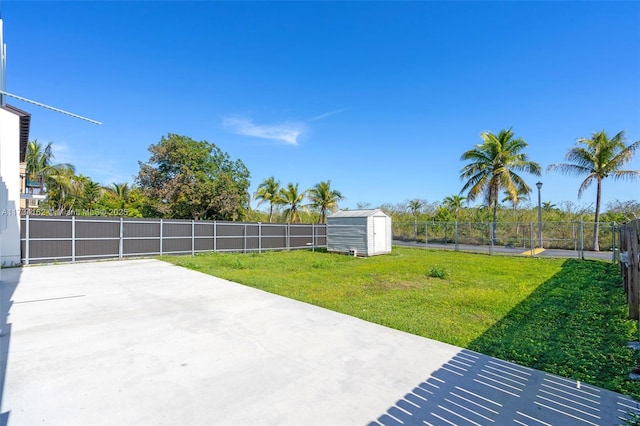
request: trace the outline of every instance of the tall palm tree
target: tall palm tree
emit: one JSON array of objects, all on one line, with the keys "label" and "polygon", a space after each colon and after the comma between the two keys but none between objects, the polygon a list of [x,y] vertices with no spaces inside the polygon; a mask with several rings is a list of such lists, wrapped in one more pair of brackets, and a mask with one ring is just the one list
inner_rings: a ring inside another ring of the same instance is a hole
[{"label": "tall palm tree", "polygon": [[63,201],[61,197],[68,196],[72,190],[73,177],[75,173],[75,169],[73,165],[67,163],[53,164],[54,155],[51,141],[44,146],[36,140],[28,142],[25,160],[25,170],[27,181],[39,182],[41,190],[48,194],[50,206],[57,208],[64,208],[70,204],[67,200]]},{"label": "tall palm tree", "polygon": [[283,201],[283,204],[287,205],[284,212],[285,216],[289,221],[289,223],[296,223],[299,219],[299,210],[308,211],[308,207],[302,204],[307,194],[307,190],[300,192],[298,183],[294,184],[292,183],[288,183],[286,188],[281,189],[280,196]]},{"label": "tall palm tree", "polygon": [[338,203],[345,198],[340,191],[331,189],[331,180],[326,180],[328,181],[321,182],[315,185],[308,193],[308,197],[310,201],[310,207],[321,210],[320,211],[319,223],[325,223],[327,211],[334,212],[339,208]]},{"label": "tall palm tree", "polygon": [[52,142],[49,142],[45,147],[36,140],[28,142],[25,160],[26,164],[26,171],[27,179],[33,181],[42,181],[42,176],[46,170],[51,166],[51,161],[54,157],[52,150]]},{"label": "tall palm tree", "polygon": [[417,241],[417,230],[418,216],[425,204],[422,200],[414,199],[409,201],[407,205],[407,209],[412,215],[414,220],[413,224],[414,230],[414,237]]},{"label": "tall palm tree", "polygon": [[265,202],[269,202],[269,223],[271,223],[273,214],[273,206],[275,205],[282,204],[280,181],[276,180],[274,176],[267,178],[259,185],[254,197],[255,200],[260,200],[258,206]]},{"label": "tall palm tree", "polygon": [[496,235],[498,204],[498,198],[501,191],[505,191],[514,203],[517,199],[519,193],[527,193],[531,191],[525,180],[515,172],[525,172],[540,176],[541,168],[538,163],[530,161],[526,153],[522,152],[528,145],[522,138],[515,138],[512,129],[503,130],[496,135],[491,132],[484,132],[480,134],[484,142],[463,153],[461,160],[470,162],[461,169],[461,180],[467,180],[460,192],[468,191],[467,198],[471,201],[475,200],[479,195],[483,195],[489,207],[493,209],[493,221],[491,233],[491,242],[495,243]]},{"label": "tall palm tree", "polygon": [[621,169],[632,160],[636,150],[640,147],[640,141],[635,142],[628,146],[625,145],[625,132],[621,131],[610,139],[604,130],[592,133],[591,138],[580,138],[575,146],[569,150],[565,156],[566,163],[551,164],[547,167],[547,171],[557,171],[566,175],[581,176],[586,175],[585,179],[581,184],[578,191],[579,199],[585,190],[595,181],[596,185],[596,204],[595,208],[593,250],[599,252],[599,242],[598,238],[601,202],[602,182],[606,177],[611,177],[615,180],[626,179],[632,180],[640,177],[640,171]]},{"label": "tall palm tree", "polygon": [[444,198],[443,202],[443,206],[449,210],[453,212],[455,220],[457,221],[463,202],[467,200],[467,198],[463,196],[459,195],[453,195]]}]

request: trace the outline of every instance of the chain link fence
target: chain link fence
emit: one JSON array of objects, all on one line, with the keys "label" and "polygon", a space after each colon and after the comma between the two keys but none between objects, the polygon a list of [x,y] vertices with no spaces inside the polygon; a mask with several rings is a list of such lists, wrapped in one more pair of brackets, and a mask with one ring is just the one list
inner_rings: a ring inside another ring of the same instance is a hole
[{"label": "chain link fence", "polygon": [[[540,248],[549,249],[572,250],[580,252],[593,250],[595,222],[497,222],[494,231],[492,222],[393,222],[393,240],[400,241],[423,243],[427,246],[432,245],[461,245],[470,246],[520,248],[524,251]],[[599,251],[613,251],[617,248],[616,234],[620,225],[615,223],[600,223],[598,229]]]}]

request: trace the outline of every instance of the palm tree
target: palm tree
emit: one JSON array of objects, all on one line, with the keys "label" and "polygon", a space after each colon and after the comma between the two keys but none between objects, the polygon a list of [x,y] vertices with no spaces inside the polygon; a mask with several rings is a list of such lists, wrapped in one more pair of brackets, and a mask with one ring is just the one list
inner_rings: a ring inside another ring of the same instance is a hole
[{"label": "palm tree", "polygon": [[44,172],[51,164],[51,160],[54,158],[52,150],[52,141],[43,147],[37,140],[28,141],[26,156],[25,160],[26,164],[26,174],[27,180],[36,181],[42,181],[42,176]]},{"label": "palm tree", "polygon": [[44,146],[36,140],[28,142],[25,160],[25,170],[27,181],[39,182],[41,190],[47,193],[49,199],[49,204],[57,208],[64,208],[66,205],[73,204],[61,199],[69,195],[72,191],[72,178],[75,173],[75,169],[73,165],[67,163],[57,164],[51,164],[54,157],[51,141]]},{"label": "palm tree", "polygon": [[425,205],[424,201],[417,199],[413,199],[408,202],[407,206],[407,210],[412,214],[414,221],[413,226],[414,224],[414,237],[417,241],[417,228],[418,216],[420,212]]},{"label": "palm tree", "polygon": [[515,199],[512,199],[510,195],[507,191],[502,192],[504,196],[501,200],[501,202],[506,203],[511,203],[512,210],[516,211],[519,205],[523,202],[530,201],[530,192],[524,193],[517,193]]},{"label": "palm tree", "polygon": [[300,209],[308,212],[308,207],[302,204],[307,194],[307,190],[300,192],[298,183],[288,183],[286,188],[281,189],[280,196],[283,201],[287,206],[284,212],[285,216],[289,219],[289,223],[296,223],[299,219],[299,213]]},{"label": "palm tree", "polygon": [[462,203],[468,199],[464,196],[458,195],[453,195],[444,198],[443,202],[443,206],[453,213],[455,221],[457,221],[459,213],[462,208]]},{"label": "palm tree", "polygon": [[51,166],[45,177],[45,185],[47,193],[47,202],[51,208],[62,210],[71,210],[75,205],[76,199],[84,192],[84,183],[81,177],[75,176],[75,169],[71,166],[60,164]]},{"label": "palm tree", "polygon": [[345,198],[340,191],[331,189],[331,180],[326,180],[328,181],[321,182],[315,185],[308,193],[308,197],[310,201],[310,207],[320,210],[320,215],[318,223],[325,223],[327,211],[334,212],[339,208],[338,203]]},{"label": "palm tree", "polygon": [[281,191],[280,182],[278,181],[273,177],[266,178],[259,186],[255,194],[254,195],[254,199],[259,200],[258,206],[265,202],[269,202],[269,224],[272,220],[273,210],[273,205],[283,204],[283,201],[281,197]]},{"label": "palm tree", "polygon": [[108,190],[117,197],[120,202],[120,208],[124,208],[125,205],[128,200],[129,196],[130,190],[128,183],[112,183]]},{"label": "palm tree", "polygon": [[625,145],[625,132],[621,131],[610,139],[603,129],[599,132],[592,133],[591,138],[580,138],[575,146],[569,150],[565,156],[566,163],[551,164],[547,167],[547,171],[557,171],[566,175],[582,176],[587,175],[579,188],[578,195],[579,199],[585,190],[595,181],[596,185],[596,204],[595,209],[593,251],[599,251],[599,243],[598,239],[601,202],[602,180],[611,176],[614,180],[627,179],[631,180],[640,177],[640,171],[621,169],[632,160],[636,150],[640,147],[640,141],[635,142],[628,146]]},{"label": "palm tree", "polygon": [[491,132],[484,132],[480,134],[484,142],[463,153],[461,160],[470,161],[461,171],[460,178],[467,181],[460,192],[468,191],[467,198],[472,201],[482,194],[489,207],[493,209],[493,221],[491,233],[491,242],[495,243],[496,235],[498,204],[498,197],[501,191],[506,192],[512,201],[516,202],[519,193],[528,193],[532,190],[517,172],[525,172],[540,176],[541,168],[539,164],[529,160],[527,155],[522,151],[529,145],[521,138],[515,138],[512,129],[503,130],[496,135]]}]

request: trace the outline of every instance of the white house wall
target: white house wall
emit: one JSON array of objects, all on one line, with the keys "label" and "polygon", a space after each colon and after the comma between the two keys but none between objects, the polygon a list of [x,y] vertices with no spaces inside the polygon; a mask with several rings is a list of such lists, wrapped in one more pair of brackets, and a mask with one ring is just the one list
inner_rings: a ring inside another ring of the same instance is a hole
[{"label": "white house wall", "polygon": [[0,235],[0,263],[5,266],[20,264],[20,224],[19,217],[20,183],[19,157],[20,119],[16,114],[0,108],[0,176],[7,188],[8,202],[0,207],[0,214],[6,217],[7,226]]}]

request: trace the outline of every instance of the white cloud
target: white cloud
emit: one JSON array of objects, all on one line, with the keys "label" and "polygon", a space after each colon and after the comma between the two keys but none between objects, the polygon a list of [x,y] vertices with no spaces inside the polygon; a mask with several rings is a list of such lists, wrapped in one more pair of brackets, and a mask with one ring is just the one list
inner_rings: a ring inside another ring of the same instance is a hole
[{"label": "white cloud", "polygon": [[299,136],[305,131],[305,127],[303,123],[290,122],[267,125],[260,125],[254,124],[252,120],[244,118],[234,117],[228,117],[223,120],[223,126],[231,129],[234,133],[247,136],[251,136],[266,139],[280,141],[290,145],[297,145]]},{"label": "white cloud", "polygon": [[53,157],[52,164],[59,164],[68,163],[73,164],[74,157],[72,152],[70,148],[66,143],[54,141],[52,144],[52,149]]},{"label": "white cloud", "polygon": [[342,108],[336,110],[327,112],[314,117],[310,120],[314,121],[321,120],[328,117],[338,114],[339,114],[347,110],[347,108]]}]

